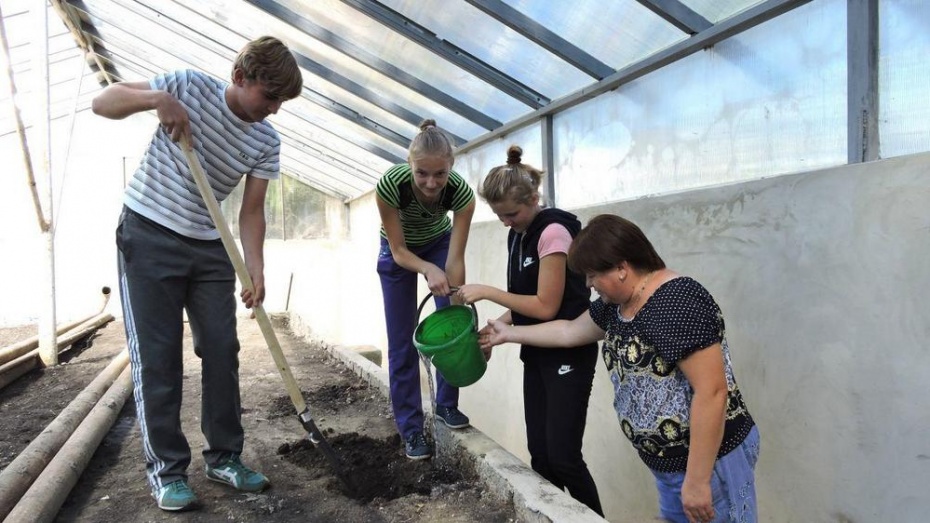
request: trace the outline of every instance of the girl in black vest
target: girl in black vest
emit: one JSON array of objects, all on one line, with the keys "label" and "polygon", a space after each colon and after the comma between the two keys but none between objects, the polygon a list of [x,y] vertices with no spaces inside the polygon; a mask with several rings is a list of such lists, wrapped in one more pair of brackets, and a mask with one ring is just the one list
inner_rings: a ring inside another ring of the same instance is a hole
[{"label": "girl in black vest", "polygon": [[[567,269],[567,253],[572,240],[582,226],[573,214],[558,209],[541,207],[539,189],[543,172],[521,162],[522,149],[514,144],[507,151],[507,164],[491,169],[478,191],[505,226],[510,228],[508,239],[508,291],[485,285],[469,284],[459,287],[458,296],[467,304],[487,299],[508,309],[498,320],[515,325],[531,325],[555,319],[573,319],[588,309],[590,296],[584,277]],[[572,496],[603,516],[596,487],[582,455],[582,445],[588,404],[598,353],[596,342],[584,346],[555,349],[522,345],[520,356],[524,364],[524,398],[528,448],[533,469],[559,488],[567,488]]]}]

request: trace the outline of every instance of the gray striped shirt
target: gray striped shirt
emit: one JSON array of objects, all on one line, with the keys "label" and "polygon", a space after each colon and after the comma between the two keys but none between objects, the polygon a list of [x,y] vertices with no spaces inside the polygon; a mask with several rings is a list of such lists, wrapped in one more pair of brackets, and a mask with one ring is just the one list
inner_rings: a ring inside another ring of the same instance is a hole
[{"label": "gray striped shirt", "polygon": [[[228,83],[196,71],[186,70],[162,74],[149,81],[152,90],[164,90],[175,96],[188,111],[195,151],[218,201],[223,201],[246,174],[265,179],[276,179],[279,174],[280,140],[276,131],[266,121],[251,123],[243,121],[232,112],[224,99]],[[139,214],[184,236],[196,239],[211,240],[220,238],[205,204],[199,193],[179,144],[172,141],[163,127],[159,126],[126,190],[124,200],[125,205]]]}]

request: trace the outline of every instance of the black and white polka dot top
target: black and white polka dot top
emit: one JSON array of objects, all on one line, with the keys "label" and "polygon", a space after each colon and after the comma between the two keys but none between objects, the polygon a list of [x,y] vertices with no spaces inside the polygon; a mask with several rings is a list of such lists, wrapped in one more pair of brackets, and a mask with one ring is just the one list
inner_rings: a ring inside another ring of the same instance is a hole
[{"label": "black and white polka dot top", "polygon": [[696,281],[688,277],[677,277],[661,285],[650,297],[632,320],[621,318],[618,306],[606,303],[600,299],[593,301],[589,311],[594,322],[606,332],[602,353],[615,390],[614,406],[623,431],[638,451],[641,458],[652,469],[664,472],[684,471],[687,463],[690,432],[690,407],[693,390],[677,363],[695,352],[719,343],[723,352],[728,390],[728,399],[724,438],[717,457],[725,455],[741,443],[754,425],[734,378],[721,310],[709,292]]}]

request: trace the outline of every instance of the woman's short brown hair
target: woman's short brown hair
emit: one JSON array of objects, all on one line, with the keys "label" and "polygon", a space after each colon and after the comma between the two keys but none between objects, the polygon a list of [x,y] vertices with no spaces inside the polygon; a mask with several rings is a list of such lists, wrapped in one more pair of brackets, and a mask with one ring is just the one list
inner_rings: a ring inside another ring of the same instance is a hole
[{"label": "woman's short brown hair", "polygon": [[237,68],[243,71],[245,79],[260,82],[265,88],[269,95],[279,100],[289,100],[297,97],[301,92],[303,84],[302,76],[295,58],[286,45],[275,37],[267,36],[262,36],[246,44],[235,59],[233,66],[233,76]]},{"label": "woman's short brown hair", "polygon": [[665,268],[665,264],[641,229],[631,221],[616,215],[604,214],[593,217],[572,242],[568,255],[568,265],[574,271],[582,274],[605,271],[619,266],[625,261],[635,269],[641,271],[653,271]]}]

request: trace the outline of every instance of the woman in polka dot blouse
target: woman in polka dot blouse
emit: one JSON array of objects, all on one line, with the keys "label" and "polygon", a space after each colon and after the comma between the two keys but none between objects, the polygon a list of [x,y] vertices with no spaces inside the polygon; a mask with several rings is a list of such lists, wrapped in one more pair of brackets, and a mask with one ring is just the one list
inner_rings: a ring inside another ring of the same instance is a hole
[{"label": "woman in polka dot blouse", "polygon": [[603,214],[592,219],[573,241],[568,258],[570,269],[586,275],[588,285],[596,290],[601,297],[591,303],[589,310],[573,320],[558,320],[531,326],[513,326],[493,319],[481,343],[487,348],[508,342],[547,347],[579,346],[603,339],[602,354],[615,390],[614,403],[622,430],[656,478],[661,516],[668,521],[693,523],[714,522],[757,522],[754,469],[759,449],[759,434],[734,378],[721,310],[707,290],[694,280],[669,270],[639,227],[622,217]]}]

